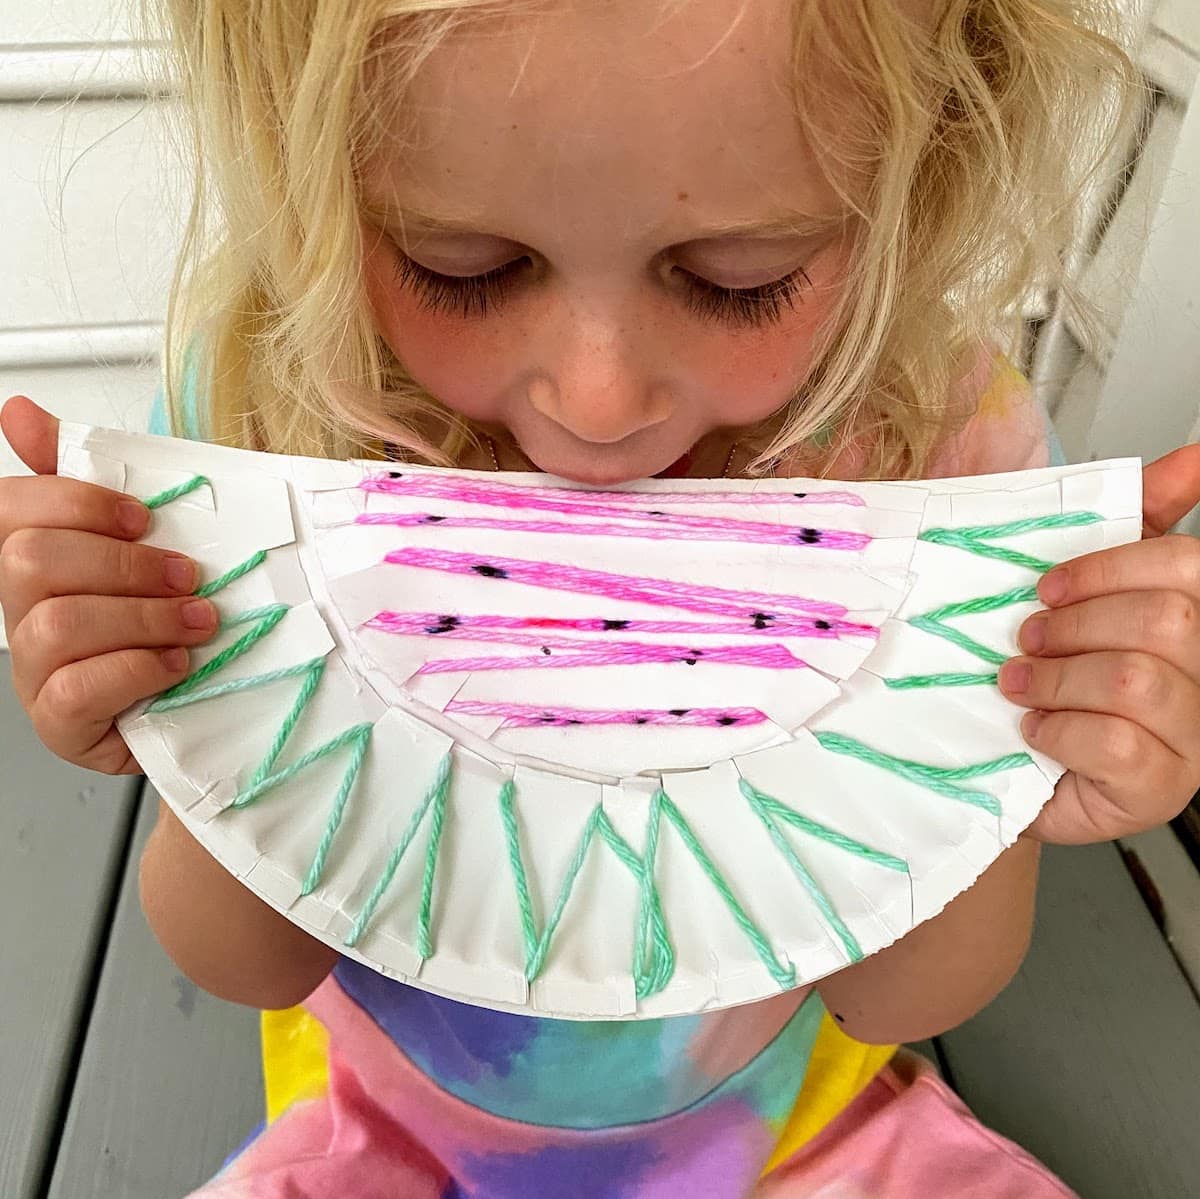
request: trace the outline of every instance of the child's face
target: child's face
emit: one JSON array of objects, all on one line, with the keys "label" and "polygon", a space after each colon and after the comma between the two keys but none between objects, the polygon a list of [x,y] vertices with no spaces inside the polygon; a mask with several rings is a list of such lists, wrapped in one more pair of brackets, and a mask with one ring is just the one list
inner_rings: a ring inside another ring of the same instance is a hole
[{"label": "child's face", "polygon": [[[484,427],[505,427],[536,466],[557,475],[603,485],[648,476],[668,468],[704,438],[710,450],[780,409],[813,364],[819,327],[841,291],[849,235],[843,206],[818,167],[794,116],[789,90],[790,0],[758,0],[739,6],[717,0],[692,0],[666,19],[643,0],[568,5],[447,40],[421,69],[409,108],[417,122],[416,145],[382,154],[364,175],[367,285],[379,330],[418,383],[438,400]],[[499,273],[499,291],[486,296],[486,311],[439,286],[450,306],[428,308],[419,285],[403,276],[405,233],[385,208],[405,210],[408,257],[420,267],[455,278]],[[793,276],[799,281],[793,302],[741,302],[768,315],[761,323],[711,313],[703,283],[731,289],[757,288]],[[815,219],[807,235],[753,228],[797,210]],[[461,224],[461,231],[430,228],[415,212]],[[749,226],[741,237],[721,231],[729,225]]]}]

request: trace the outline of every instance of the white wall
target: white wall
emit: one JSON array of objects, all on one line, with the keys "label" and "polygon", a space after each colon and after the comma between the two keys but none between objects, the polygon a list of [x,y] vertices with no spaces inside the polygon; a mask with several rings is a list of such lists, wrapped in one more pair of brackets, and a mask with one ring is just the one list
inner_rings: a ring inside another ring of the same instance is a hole
[{"label": "white wall", "polygon": [[[123,5],[57,0],[35,4],[0,0],[0,301],[0,399],[21,391],[63,417],[143,428],[159,374],[156,363],[165,295],[184,214],[178,169],[172,172],[157,122],[162,102],[146,98]],[[19,469],[7,446],[0,443],[0,473]]]}]

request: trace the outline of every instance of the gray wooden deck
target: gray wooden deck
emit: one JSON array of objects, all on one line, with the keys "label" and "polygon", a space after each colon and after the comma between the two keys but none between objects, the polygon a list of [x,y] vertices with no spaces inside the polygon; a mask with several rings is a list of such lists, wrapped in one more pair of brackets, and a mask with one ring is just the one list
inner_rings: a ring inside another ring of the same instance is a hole
[{"label": "gray wooden deck", "polygon": [[[141,793],[139,780],[111,780],[68,767],[40,747],[12,695],[6,662],[0,661],[0,961],[0,1195],[5,1199],[175,1199],[209,1177],[262,1117],[256,1012],[211,998],[180,975],[152,938],[137,904],[137,861],[156,814],[156,796]],[[1046,851],[1034,947],[1017,979],[993,1005],[967,1024],[923,1047],[983,1121],[1028,1147],[1087,1199],[1193,1199],[1200,1194],[1200,1008],[1112,845]]]}]

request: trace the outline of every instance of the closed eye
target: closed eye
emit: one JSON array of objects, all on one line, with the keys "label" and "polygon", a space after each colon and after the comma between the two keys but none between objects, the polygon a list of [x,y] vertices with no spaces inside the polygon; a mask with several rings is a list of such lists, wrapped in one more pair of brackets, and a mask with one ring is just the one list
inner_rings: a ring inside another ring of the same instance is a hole
[{"label": "closed eye", "polygon": [[[429,310],[449,313],[464,318],[482,318],[501,305],[521,283],[521,277],[532,263],[526,255],[481,274],[469,276],[451,276],[432,271],[397,251],[396,279],[415,292],[420,303]],[[685,281],[684,304],[694,315],[735,327],[754,327],[777,322],[786,310],[792,309],[805,285],[813,286],[803,267],[767,284],[739,289],[721,287],[677,266],[672,269]]]}]

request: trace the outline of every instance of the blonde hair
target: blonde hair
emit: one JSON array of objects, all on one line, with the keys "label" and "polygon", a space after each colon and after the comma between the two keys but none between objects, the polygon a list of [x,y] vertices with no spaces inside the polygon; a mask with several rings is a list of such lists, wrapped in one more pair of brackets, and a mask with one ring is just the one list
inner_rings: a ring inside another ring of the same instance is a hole
[{"label": "blonde hair", "polygon": [[[827,463],[850,442],[865,448],[864,477],[919,477],[941,438],[969,413],[953,412],[950,400],[975,354],[1036,287],[1057,288],[1087,321],[1090,313],[1064,268],[1064,250],[1076,242],[1084,190],[1124,144],[1139,113],[1138,74],[1120,42],[1120,24],[1109,0],[938,0],[934,35],[901,11],[910,0],[794,0],[794,95],[797,114],[832,181],[857,217],[847,285],[821,339],[818,356],[751,468],[766,471],[798,447],[824,444]],[[426,463],[453,464],[472,432],[414,381],[378,334],[363,286],[357,167],[379,146],[385,115],[403,115],[404,90],[430,52],[465,22],[513,14],[516,0],[141,0],[146,31],[165,30],[171,67],[182,90],[182,147],[195,173],[192,205],[171,288],[164,351],[164,384],[173,423],[181,428],[185,349],[196,355],[206,434],[218,441],[286,453],[378,457],[384,440]],[[372,66],[387,54],[386,96],[374,85]],[[839,86],[806,67],[814,62],[840,73]]]}]

